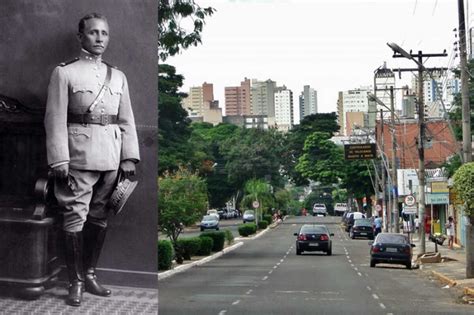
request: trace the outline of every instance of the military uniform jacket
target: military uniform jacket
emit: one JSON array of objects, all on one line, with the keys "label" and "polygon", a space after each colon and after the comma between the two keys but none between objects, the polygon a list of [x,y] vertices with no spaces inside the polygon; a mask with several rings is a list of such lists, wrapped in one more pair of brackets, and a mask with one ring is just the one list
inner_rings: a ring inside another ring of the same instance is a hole
[{"label": "military uniform jacket", "polygon": [[76,61],[70,63],[57,66],[52,73],[48,89],[48,94],[45,118],[45,123],[48,165],[53,166],[68,161],[70,168],[83,170],[100,171],[117,170],[121,161],[129,159],[139,161],[139,153],[137,136],[126,77],[123,72],[112,67],[111,80],[102,99],[93,110],[92,115],[118,115],[118,120],[117,124],[102,125],[98,124],[90,124],[68,123],[67,119],[68,113],[75,114],[85,114],[87,110],[98,94],[105,80],[107,69],[107,65],[100,60],[88,54],[83,51],[80,58]]}]

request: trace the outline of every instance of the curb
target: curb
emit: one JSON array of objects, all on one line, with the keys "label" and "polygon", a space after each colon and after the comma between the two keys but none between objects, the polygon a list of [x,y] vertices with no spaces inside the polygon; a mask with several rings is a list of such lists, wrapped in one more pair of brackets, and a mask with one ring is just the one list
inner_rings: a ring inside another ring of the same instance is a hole
[{"label": "curb", "polygon": [[468,295],[474,297],[474,288],[464,287],[464,290],[463,291],[465,295]]},{"label": "curb", "polygon": [[440,273],[436,271],[431,271],[431,274],[435,277],[442,282],[447,284],[451,287],[457,286],[455,285],[457,284],[456,280],[453,279],[448,277],[443,274]]},{"label": "curb", "polygon": [[223,250],[212,255],[196,261],[186,264],[178,266],[171,270],[163,271],[165,272],[158,273],[158,280],[162,280],[171,276],[177,273],[183,272],[195,266],[198,266],[213,260],[223,255],[224,254],[236,249],[244,244],[243,242],[238,242],[238,243],[223,249]]}]

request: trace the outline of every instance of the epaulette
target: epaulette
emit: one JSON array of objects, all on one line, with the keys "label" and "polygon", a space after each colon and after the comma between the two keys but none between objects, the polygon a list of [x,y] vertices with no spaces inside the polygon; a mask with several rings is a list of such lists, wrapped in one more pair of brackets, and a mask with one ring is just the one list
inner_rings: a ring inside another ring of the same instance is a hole
[{"label": "epaulette", "polygon": [[107,62],[103,60],[102,59],[102,63],[103,63],[112,68],[117,69],[119,68],[115,66],[110,64]]},{"label": "epaulette", "polygon": [[62,67],[63,67],[70,64],[75,62],[79,60],[81,58],[77,57],[75,58],[74,59],[67,62],[63,62],[58,65]]}]

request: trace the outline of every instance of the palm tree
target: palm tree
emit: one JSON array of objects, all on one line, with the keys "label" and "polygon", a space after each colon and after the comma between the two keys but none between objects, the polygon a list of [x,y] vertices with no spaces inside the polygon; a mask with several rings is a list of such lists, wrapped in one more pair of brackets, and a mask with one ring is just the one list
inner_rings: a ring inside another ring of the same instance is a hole
[{"label": "palm tree", "polygon": [[269,205],[272,203],[273,199],[272,190],[272,186],[268,183],[263,180],[259,179],[252,179],[245,182],[244,188],[245,194],[241,202],[241,205],[246,206],[252,205],[253,201],[258,201],[259,205],[256,212],[256,223],[258,226],[258,221],[261,220],[262,215],[261,210],[264,204]]}]

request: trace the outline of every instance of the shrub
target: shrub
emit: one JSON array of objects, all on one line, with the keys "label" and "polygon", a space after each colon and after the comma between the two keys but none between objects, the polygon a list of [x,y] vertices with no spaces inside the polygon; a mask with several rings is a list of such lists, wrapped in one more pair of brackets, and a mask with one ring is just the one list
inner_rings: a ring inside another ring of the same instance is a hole
[{"label": "shrub", "polygon": [[245,224],[239,225],[238,229],[239,235],[243,236],[245,237],[255,233],[257,229],[255,224],[253,223],[247,223]]},{"label": "shrub", "polygon": [[218,231],[214,232],[207,232],[201,233],[201,236],[207,236],[212,238],[214,242],[213,244],[212,251],[215,252],[221,251],[224,247],[225,237],[225,233],[222,231],[216,232]]},{"label": "shrub", "polygon": [[234,237],[231,231],[227,229],[225,230],[224,231],[225,235],[225,239],[226,239],[228,245],[232,244],[234,240]]},{"label": "shrub", "polygon": [[181,251],[182,257],[186,260],[190,260],[192,256],[195,256],[199,250],[201,245],[201,239],[198,237],[193,237],[189,238],[186,238],[178,239],[178,245]]},{"label": "shrub", "polygon": [[266,229],[268,225],[268,222],[265,220],[261,220],[263,221],[258,222],[258,228],[261,229]]},{"label": "shrub", "polygon": [[168,270],[170,269],[172,265],[173,253],[173,247],[171,241],[167,240],[159,240],[158,243],[158,270]]},{"label": "shrub", "polygon": [[273,221],[272,218],[272,215],[269,214],[265,214],[264,216],[263,214],[263,220],[265,220],[269,226]]},{"label": "shrub", "polygon": [[213,238],[212,238],[208,236],[202,235],[199,237],[201,241],[201,245],[199,250],[197,253],[197,255],[204,256],[210,255],[213,247],[214,242]]}]

